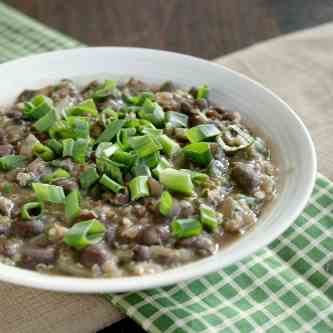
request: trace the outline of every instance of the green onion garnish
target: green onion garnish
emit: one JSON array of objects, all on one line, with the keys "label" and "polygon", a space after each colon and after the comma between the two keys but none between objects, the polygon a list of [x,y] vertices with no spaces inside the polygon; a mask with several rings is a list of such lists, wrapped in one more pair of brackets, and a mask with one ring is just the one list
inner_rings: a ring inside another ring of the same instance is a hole
[{"label": "green onion garnish", "polygon": [[159,177],[160,171],[167,168],[170,168],[171,166],[170,162],[165,158],[163,157],[161,157],[157,165],[152,171],[154,175],[154,176]]},{"label": "green onion garnish", "polygon": [[139,165],[145,165],[149,167],[150,168],[155,168],[158,164],[161,158],[160,156],[160,152],[158,151],[154,152],[154,153],[142,158],[138,158],[136,161],[136,164]]},{"label": "green onion garnish", "polygon": [[210,231],[216,231],[218,227],[219,222],[215,210],[214,210],[206,205],[202,204],[201,204],[199,209],[200,211],[200,219],[202,224]]},{"label": "green onion garnish", "polygon": [[165,216],[169,216],[172,211],[173,207],[173,198],[169,192],[165,191],[161,194],[159,209],[160,207],[160,213]]},{"label": "green onion garnish", "polygon": [[67,111],[66,113],[71,116],[86,116],[90,115],[93,116],[97,116],[98,114],[97,108],[93,99],[88,99],[76,105],[68,110]]},{"label": "green onion garnish", "polygon": [[138,156],[138,157],[142,158],[152,154],[157,151],[161,150],[163,148],[161,144],[153,137],[149,135],[146,135],[142,136],[136,136],[130,137],[128,141],[131,148],[135,150]]},{"label": "green onion garnish", "polygon": [[71,222],[75,220],[80,214],[80,193],[78,190],[74,190],[68,194],[65,200],[65,215],[67,219]]},{"label": "green onion garnish", "polygon": [[100,178],[99,183],[105,186],[105,187],[113,192],[117,193],[124,188],[124,187],[113,180],[106,175],[105,174]]},{"label": "green onion garnish", "polygon": [[82,138],[88,138],[90,133],[90,126],[89,122],[85,117],[73,116],[68,116],[66,119],[65,125],[65,129],[62,129],[61,132],[63,138],[71,138],[75,139]]},{"label": "green onion garnish", "polygon": [[115,90],[117,86],[117,82],[114,80],[105,80],[105,82],[97,88],[94,92],[92,96],[95,99],[102,99],[108,96],[115,91]]},{"label": "green onion garnish", "polygon": [[138,113],[139,117],[146,120],[150,121],[152,123],[157,126],[161,126],[163,123],[165,119],[165,115],[163,110],[161,106],[156,102],[151,101],[150,99],[146,99],[143,105],[141,110]]},{"label": "green onion garnish", "polygon": [[96,164],[99,171],[99,172],[107,175],[118,182],[118,183],[123,184],[123,177],[120,168],[122,165],[118,163],[104,157],[102,157],[97,159]]},{"label": "green onion garnish", "polygon": [[182,193],[187,195],[191,195],[193,191],[194,187],[192,182],[191,180],[191,176],[186,172],[179,170],[178,170],[171,168],[167,168],[162,170],[159,172],[159,179],[162,185],[167,189],[171,191]]},{"label": "green onion garnish", "polygon": [[173,111],[169,111],[166,113],[166,117],[167,127],[176,128],[187,128],[188,126],[188,117],[186,114]]},{"label": "green onion garnish", "polygon": [[147,182],[148,180],[148,176],[137,176],[130,181],[128,185],[130,190],[131,196],[131,200],[133,200],[133,201],[143,197],[149,196],[150,192],[149,191],[149,187]]},{"label": "green onion garnish", "polygon": [[179,144],[170,138],[166,135],[165,136],[164,134],[159,137],[160,143],[161,143],[163,148],[163,152],[168,156],[171,157],[177,153],[180,149],[180,148]]},{"label": "green onion garnish", "polygon": [[111,160],[120,164],[125,165],[127,169],[131,168],[134,163],[136,159],[136,157],[135,152],[131,151],[132,152],[127,152],[120,150],[118,150],[111,156]]},{"label": "green onion garnish", "polygon": [[91,219],[93,220],[89,220],[74,224],[65,234],[64,238],[64,242],[68,245],[77,249],[80,250],[90,245],[95,244],[99,242],[103,239],[106,229],[104,225],[96,219]]},{"label": "green onion garnish", "polygon": [[175,237],[179,239],[192,237],[201,235],[202,230],[202,226],[199,220],[194,218],[189,218],[185,219],[178,219],[174,220],[171,224],[171,229],[172,233]]},{"label": "green onion garnish", "polygon": [[209,179],[209,176],[207,174],[195,171],[189,170],[190,172],[191,178],[193,183],[197,185],[202,185],[206,184]]},{"label": "green onion garnish", "polygon": [[72,177],[71,176],[69,172],[61,168],[59,168],[52,173],[53,174],[47,175],[42,178],[43,182],[50,183],[52,183],[60,179],[64,179]]},{"label": "green onion garnish", "polygon": [[18,168],[24,167],[26,161],[26,157],[25,156],[17,155],[7,155],[0,158],[0,170],[3,171],[7,171]]},{"label": "green onion garnish", "polygon": [[74,144],[72,157],[75,162],[80,163],[84,163],[89,152],[90,148],[90,140],[88,139],[77,139]]},{"label": "green onion garnish", "polygon": [[72,138],[68,138],[70,139],[64,139],[62,142],[62,148],[63,146],[62,155],[64,157],[71,157],[73,154],[73,150],[75,142]]},{"label": "green onion garnish", "polygon": [[34,97],[31,101],[24,104],[24,108],[23,113],[24,118],[31,120],[37,120],[46,114],[53,109],[53,102],[49,97],[41,95],[39,95]]},{"label": "green onion garnish", "polygon": [[207,85],[203,85],[197,88],[196,100],[205,99],[208,97],[209,91],[208,87]]},{"label": "green onion garnish", "polygon": [[124,125],[126,122],[125,118],[120,120],[115,120],[110,123],[100,135],[97,139],[96,143],[106,142],[110,142],[116,135]]},{"label": "green onion garnish", "polygon": [[107,142],[101,142],[97,147],[95,153],[96,157],[98,158],[103,156],[108,158],[121,148],[118,146],[120,145]]},{"label": "green onion garnish", "polygon": [[133,167],[132,172],[135,176],[151,176],[151,172],[148,166],[144,165],[137,165]]},{"label": "green onion garnish", "polygon": [[[222,147],[224,151],[228,152],[232,152],[247,148],[255,142],[255,140],[253,137],[236,125],[230,125],[224,129],[221,135],[222,136],[219,136],[217,140],[218,144]],[[228,140],[229,141],[235,141],[231,144],[229,144]],[[236,137],[236,136],[238,136],[238,141]]]},{"label": "green onion garnish", "polygon": [[55,139],[49,139],[48,141],[47,139],[46,145],[53,150],[56,154],[60,156],[62,155],[63,147],[62,143],[59,141]]},{"label": "green onion garnish", "polygon": [[89,169],[80,174],[80,184],[83,189],[87,189],[91,187],[94,183],[96,183],[99,178],[96,168],[89,168]]},{"label": "green onion garnish", "polygon": [[25,220],[29,220],[35,217],[38,217],[42,215],[43,207],[43,205],[39,202],[30,202],[25,204],[24,204],[22,208],[21,209],[21,218]]},{"label": "green onion garnish", "polygon": [[194,143],[204,141],[204,140],[212,138],[220,134],[220,130],[213,124],[202,124],[192,128],[186,131],[186,136],[189,140],[190,142]]},{"label": "green onion garnish", "polygon": [[35,129],[39,132],[45,132],[49,130],[49,128],[51,128],[57,120],[58,117],[56,111],[53,109],[51,110],[40,118],[33,125]]},{"label": "green onion garnish", "polygon": [[45,201],[53,203],[63,203],[65,199],[65,195],[62,187],[58,186],[40,183],[32,183],[32,187],[37,196],[38,200],[43,202]]},{"label": "green onion garnish", "polygon": [[47,146],[40,143],[38,143],[33,146],[32,152],[34,156],[37,156],[41,158],[45,161],[50,161],[54,159],[55,157],[55,155],[53,151],[48,147]]},{"label": "green onion garnish", "polygon": [[125,94],[124,93],[123,98],[126,103],[136,105],[136,106],[141,105],[145,102],[146,99],[152,99],[154,98],[154,94],[152,92],[146,91],[148,92],[143,92],[140,94],[135,96],[131,96],[127,94]]},{"label": "green onion garnish", "polygon": [[186,146],[183,150],[186,158],[202,166],[207,166],[211,160],[212,156],[209,143],[203,142],[199,142],[201,143],[193,143]]}]

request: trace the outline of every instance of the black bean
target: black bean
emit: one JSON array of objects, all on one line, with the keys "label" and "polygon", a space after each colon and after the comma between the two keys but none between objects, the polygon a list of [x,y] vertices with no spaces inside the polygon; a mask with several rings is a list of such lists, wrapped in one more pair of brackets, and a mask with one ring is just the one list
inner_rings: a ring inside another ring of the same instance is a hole
[{"label": "black bean", "polygon": [[154,179],[155,178],[149,177],[148,181],[148,185],[150,190],[151,195],[158,198],[159,197],[161,196],[163,189],[162,185],[156,180]]},{"label": "black bean", "polygon": [[238,112],[225,112],[223,115],[222,120],[226,120],[234,122],[240,122],[241,118],[240,113]]},{"label": "black bean", "polygon": [[16,102],[25,102],[29,101],[36,95],[36,91],[34,90],[24,90],[17,98]]},{"label": "black bean", "polygon": [[150,226],[145,228],[140,231],[137,237],[137,241],[141,244],[150,246],[153,245],[158,245],[165,241],[169,238],[170,234],[169,230],[165,227],[160,227]]},{"label": "black bean", "polygon": [[173,82],[171,81],[167,81],[165,82],[160,86],[159,91],[164,92],[173,92],[177,89],[176,88]]},{"label": "black bean", "polygon": [[18,235],[23,238],[29,238],[40,234],[43,233],[44,229],[44,225],[43,221],[36,219],[32,220],[23,221],[21,220],[16,221],[15,226],[15,230]]},{"label": "black bean", "polygon": [[208,101],[205,99],[200,99],[195,101],[195,106],[199,108],[201,110],[207,109],[209,104],[208,105]]},{"label": "black bean", "polygon": [[191,203],[185,200],[180,200],[179,203],[181,209],[180,214],[181,217],[186,218],[193,216],[195,212],[195,209]]},{"label": "black bean", "polygon": [[189,91],[189,94],[193,96],[195,98],[196,98],[198,91],[199,90],[195,87],[191,87]]},{"label": "black bean", "polygon": [[7,144],[3,145],[0,145],[0,156],[10,155],[13,151],[13,147],[14,148],[11,144]]},{"label": "black bean", "polygon": [[98,217],[98,215],[92,210],[84,209],[82,210],[81,210],[79,215],[76,220],[76,222],[89,220],[93,219],[97,219]]},{"label": "black bean", "polygon": [[40,248],[30,248],[26,247],[28,248],[23,248],[22,251],[21,266],[22,266],[26,268],[34,268],[39,264],[43,264],[47,265],[54,264],[56,260],[57,255],[56,254],[56,250],[54,247]]},{"label": "black bean", "polygon": [[180,103],[180,111],[186,114],[191,114],[192,112],[192,105],[188,102],[184,101]]},{"label": "black bean", "polygon": [[237,184],[239,186],[245,191],[249,193],[253,192],[259,185],[260,183],[260,178],[258,174],[254,169],[253,167],[245,163],[239,162],[235,162],[231,172],[231,175],[233,179]]},{"label": "black bean", "polygon": [[108,201],[112,204],[117,206],[121,206],[126,204],[129,202],[130,198],[129,194],[126,190],[126,192],[120,192],[114,195],[110,196],[108,196]]},{"label": "black bean", "polygon": [[10,111],[6,113],[6,115],[7,117],[16,121],[18,121],[22,119],[23,115],[21,111],[17,111],[13,110],[14,111]]},{"label": "black bean", "polygon": [[106,260],[108,259],[109,255],[109,254],[105,248],[100,245],[90,245],[81,252],[80,259],[80,263],[86,267],[90,268],[95,265],[103,265]]},{"label": "black bean", "polygon": [[137,245],[133,250],[133,259],[136,261],[146,261],[150,259],[151,257],[151,252],[149,247],[147,246]]}]

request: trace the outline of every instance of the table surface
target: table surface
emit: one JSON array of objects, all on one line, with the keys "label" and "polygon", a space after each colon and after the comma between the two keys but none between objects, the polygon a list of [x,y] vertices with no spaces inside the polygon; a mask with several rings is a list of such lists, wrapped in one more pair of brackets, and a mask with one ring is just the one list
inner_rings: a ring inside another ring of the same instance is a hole
[{"label": "table surface", "polygon": [[[169,50],[192,55],[208,59],[212,59],[248,46],[258,42],[290,32],[310,27],[333,20],[333,0],[327,0],[186,0],[143,0],[139,1],[123,0],[106,0],[92,1],[72,0],[61,1],[43,0],[5,0],[4,2],[35,18],[45,24],[75,38],[83,43],[96,46],[101,45],[133,46]],[[131,319],[124,319],[99,333],[107,333],[113,332],[122,333],[129,332],[136,333],[144,333]]]}]

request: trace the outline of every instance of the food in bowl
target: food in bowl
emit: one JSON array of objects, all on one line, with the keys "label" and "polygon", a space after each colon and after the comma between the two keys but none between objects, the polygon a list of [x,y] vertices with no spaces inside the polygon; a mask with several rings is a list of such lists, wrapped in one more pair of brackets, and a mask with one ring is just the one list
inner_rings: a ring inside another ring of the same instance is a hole
[{"label": "food in bowl", "polygon": [[21,93],[12,107],[2,111],[0,118],[0,178],[0,262],[46,273],[90,277],[116,277],[155,273],[211,255],[253,227],[264,208],[275,197],[277,170],[271,160],[269,148],[262,138],[258,137],[243,124],[239,113],[226,111],[210,102],[208,87],[204,85],[187,91],[167,82],[159,86],[153,86],[136,79],[131,79],[122,85],[110,79],[103,82],[93,81],[81,90],[70,79],[36,90],[26,90]]}]

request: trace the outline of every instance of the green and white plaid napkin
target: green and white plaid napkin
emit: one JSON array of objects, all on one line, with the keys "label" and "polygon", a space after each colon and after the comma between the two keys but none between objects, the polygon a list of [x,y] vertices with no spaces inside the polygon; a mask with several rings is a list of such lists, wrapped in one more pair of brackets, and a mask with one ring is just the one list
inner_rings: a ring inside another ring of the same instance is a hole
[{"label": "green and white plaid napkin", "polygon": [[[333,333],[333,184],[323,176],[319,175],[310,201],[303,213],[288,230],[268,247],[259,251],[250,257],[217,273],[210,274],[202,278],[169,287],[134,293],[105,296],[110,302],[136,321],[146,330],[153,333],[221,332],[226,333],[267,332],[265,333],[310,332]],[[39,24],[0,3],[0,63],[21,56],[55,49],[77,47],[79,43]]]}]

